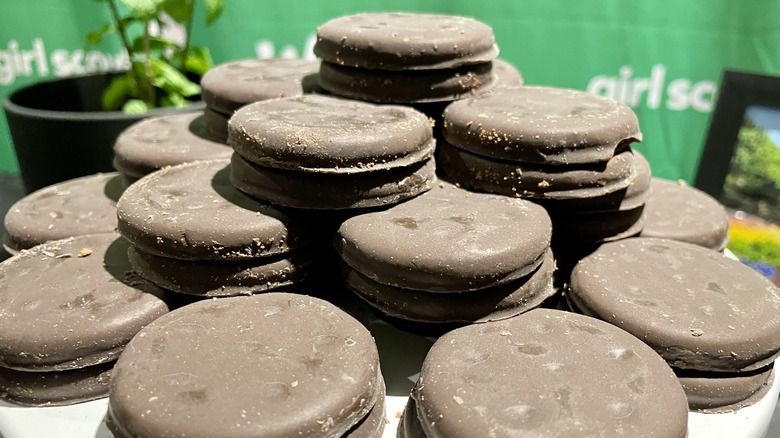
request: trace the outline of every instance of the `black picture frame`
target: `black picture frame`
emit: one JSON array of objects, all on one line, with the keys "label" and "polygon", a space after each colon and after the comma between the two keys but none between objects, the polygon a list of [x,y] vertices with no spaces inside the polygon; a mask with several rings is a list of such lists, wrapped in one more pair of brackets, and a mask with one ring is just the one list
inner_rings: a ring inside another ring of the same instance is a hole
[{"label": "black picture frame", "polygon": [[760,106],[780,108],[780,76],[776,76],[731,70],[725,70],[722,77],[716,105],[712,115],[704,147],[700,158],[694,186],[702,190],[717,199],[721,198],[725,181],[737,143],[739,132],[744,120],[746,110],[752,106]]}]

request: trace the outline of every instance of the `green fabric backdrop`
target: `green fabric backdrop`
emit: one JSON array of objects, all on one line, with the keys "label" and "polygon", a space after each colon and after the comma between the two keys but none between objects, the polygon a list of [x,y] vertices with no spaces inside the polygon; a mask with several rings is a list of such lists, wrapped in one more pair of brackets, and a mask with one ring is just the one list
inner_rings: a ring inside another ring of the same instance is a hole
[{"label": "green fabric backdrop", "polygon": [[[502,0],[356,1],[325,2],[314,0],[290,0],[283,2],[259,2],[255,0],[226,0],[225,12],[212,26],[205,26],[201,9],[193,29],[193,42],[209,47],[216,63],[256,56],[309,56],[317,25],[333,17],[363,11],[397,10],[451,13],[476,17],[492,26],[503,58],[518,66],[528,84],[548,85],[587,90],[619,99],[633,107],[639,118],[645,140],[638,148],[650,161],[655,176],[693,181],[722,69],[728,68],[780,75],[780,2],[768,0],[635,0],[630,2],[617,0],[536,0],[516,1]],[[115,39],[84,51],[85,34],[107,22],[108,14],[103,4],[81,0],[4,1],[0,7],[0,96],[39,79],[124,65],[119,44]],[[0,122],[0,171],[18,171],[4,118]]]}]

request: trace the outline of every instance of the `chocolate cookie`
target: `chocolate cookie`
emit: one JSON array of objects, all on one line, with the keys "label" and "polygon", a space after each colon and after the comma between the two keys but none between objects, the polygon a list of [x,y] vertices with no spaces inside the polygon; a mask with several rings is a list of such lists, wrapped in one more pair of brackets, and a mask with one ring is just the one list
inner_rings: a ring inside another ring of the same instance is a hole
[{"label": "chocolate cookie", "polygon": [[316,78],[320,63],[314,60],[296,59],[278,59],[247,59],[220,64],[209,70],[201,79],[202,99],[210,109],[228,116],[244,105],[258,101],[284,97],[295,97],[318,90]]},{"label": "chocolate cookie", "polygon": [[23,252],[0,264],[0,308],[3,314],[0,320],[0,366],[25,371],[56,371],[80,368],[114,360],[133,336],[145,325],[168,312],[168,307],[160,297],[163,291],[134,275],[126,255],[128,243],[115,233],[80,236],[39,245]]},{"label": "chocolate cookie", "polygon": [[385,314],[397,319],[438,324],[483,322],[503,319],[514,316],[538,306],[555,293],[552,283],[552,277],[555,266],[551,251],[548,250],[541,265],[537,269],[526,276],[500,285],[474,291],[442,294],[407,289],[384,285],[373,280],[344,264],[343,271],[347,283],[353,291],[370,304]]},{"label": "chocolate cookie", "polygon": [[572,436],[683,437],[687,435],[688,408],[684,392],[671,369],[654,351],[633,336],[602,321],[572,313],[545,309],[535,309],[515,317],[492,323],[471,325],[452,331],[439,338],[428,353],[403,418],[399,436],[403,438],[521,436],[568,437]]},{"label": "chocolate cookie", "polygon": [[318,95],[309,95],[300,97],[258,102],[242,108],[230,119],[228,143],[247,161],[266,167],[315,173],[346,174],[362,173],[407,166],[426,160],[432,156],[435,145],[430,124],[426,116],[408,107],[379,105]]},{"label": "chocolate cookie", "polygon": [[438,164],[441,170],[451,178],[466,186],[482,191],[526,198],[561,201],[580,201],[585,199],[598,198],[626,190],[636,177],[633,154],[630,149],[623,150],[605,162],[571,165],[544,165],[505,161],[488,158],[459,149],[441,141],[438,151]]},{"label": "chocolate cookie", "polygon": [[398,12],[378,12],[357,14],[335,18],[318,27],[314,53],[326,62],[344,66],[386,70],[419,70],[455,68],[464,65],[484,63],[493,60],[498,54],[492,29],[488,25],[470,18],[446,15]]},{"label": "chocolate cookie", "polygon": [[304,249],[269,257],[231,261],[220,260],[216,261],[188,261],[153,255],[131,247],[128,254],[132,266],[139,274],[153,283],[165,289],[186,294],[209,297],[230,296],[263,292],[298,283],[306,279],[320,257],[314,250]]},{"label": "chocolate cookie", "polygon": [[530,163],[555,164],[580,164],[607,161],[618,151],[632,142],[641,140],[637,117],[629,107],[615,100],[580,91],[556,88],[522,86],[455,102],[445,109],[443,137],[452,145],[472,153],[496,159]]},{"label": "chocolate cookie", "polygon": [[728,240],[728,215],[722,205],[715,199],[703,192],[682,182],[675,182],[654,177],[651,184],[650,197],[646,204],[646,210],[647,220],[641,236],[646,237],[658,237],[687,242],[719,251],[724,249]]},{"label": "chocolate cookie", "polygon": [[230,116],[215,111],[207,107],[203,111],[203,122],[206,128],[206,130],[209,136],[219,142],[227,144],[228,132],[228,125]]},{"label": "chocolate cookie", "polygon": [[495,80],[495,87],[500,89],[507,88],[512,88],[522,86],[524,82],[522,75],[514,65],[500,58],[497,58],[492,61],[492,70]]},{"label": "chocolate cookie", "polygon": [[383,211],[371,212],[351,217],[342,223],[335,239],[335,245],[342,258],[349,266],[373,280],[386,285],[432,292],[458,292],[475,290],[508,282],[529,274],[541,264],[550,241],[551,226],[548,214],[542,207],[524,200],[466,191],[442,182],[427,193]]},{"label": "chocolate cookie", "polygon": [[11,206],[4,219],[4,247],[11,255],[42,243],[79,235],[111,232],[116,229],[116,203],[126,186],[121,176],[115,172],[81,177],[43,188],[24,197]]},{"label": "chocolate cookie", "polygon": [[349,174],[328,174],[278,169],[259,166],[249,162],[236,153],[231,159],[230,178],[235,187],[249,195],[274,204],[302,209],[347,209],[376,207],[390,205],[415,196],[430,189],[436,180],[434,159],[429,159],[407,166],[372,172]]},{"label": "chocolate cookie", "polygon": [[633,238],[605,244],[579,262],[571,274],[571,290],[567,296],[574,309],[612,323],[643,340],[675,367],[695,370],[732,372],[758,369],[772,362],[780,352],[780,320],[777,316],[780,305],[780,291],[769,280],[750,268],[717,252],[692,244],[657,238]]},{"label": "chocolate cookie", "polygon": [[701,372],[693,370],[675,370],[688,399],[689,407],[692,410],[710,412],[732,412],[755,403],[766,395],[770,388],[774,378],[773,363],[753,371],[735,373]]},{"label": "chocolate cookie", "polygon": [[118,437],[141,436],[159,436],[170,429],[189,437],[239,436],[270,437],[296,436],[341,437],[370,413],[384,394],[376,346],[371,335],[362,324],[328,302],[302,295],[270,293],[261,295],[201,301],[174,311],[149,325],[135,337],[116,365],[111,384],[107,421],[109,428]]},{"label": "chocolate cookie", "polygon": [[491,88],[496,82],[496,78],[492,71],[492,66],[490,62],[480,64],[463,66],[455,69],[394,71],[374,70],[341,66],[324,62],[320,66],[320,83],[322,87],[335,95],[366,101],[382,103],[402,103],[411,104],[429,102],[453,101]]},{"label": "chocolate cookie", "polygon": [[291,215],[265,203],[258,202],[235,189],[229,180],[228,160],[215,160],[180,165],[158,171],[143,178],[128,188],[117,205],[119,231],[135,246],[148,253],[185,260],[236,260],[269,256],[288,252],[311,241],[313,230],[303,217]]},{"label": "chocolate cookie", "polygon": [[233,151],[223,143],[218,142],[207,130],[203,113],[194,112],[156,117],[143,120],[129,127],[118,136],[114,146],[114,167],[127,178],[129,182],[133,182],[143,176],[161,168],[194,161],[227,158]]},{"label": "chocolate cookie", "polygon": [[39,372],[21,371],[0,367],[0,398],[21,406],[59,406],[70,405],[106,397],[109,392],[109,381],[114,361],[72,370]]}]

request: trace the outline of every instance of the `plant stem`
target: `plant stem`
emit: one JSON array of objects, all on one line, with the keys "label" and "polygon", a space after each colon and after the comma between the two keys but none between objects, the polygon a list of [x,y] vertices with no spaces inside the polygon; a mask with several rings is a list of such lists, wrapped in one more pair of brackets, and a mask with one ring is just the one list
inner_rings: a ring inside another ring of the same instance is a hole
[{"label": "plant stem", "polygon": [[193,19],[194,6],[195,2],[194,0],[188,0],[188,13],[186,23],[185,25],[186,27],[185,44],[181,52],[181,64],[179,69],[182,73],[186,73],[186,61],[190,44],[190,37]]},{"label": "plant stem", "polygon": [[114,0],[107,0],[111,12],[118,32],[129,58],[131,65],[131,72],[139,88],[143,88],[144,82],[137,72],[132,67],[132,63],[134,55],[132,48],[129,43],[129,42],[124,24],[120,17]]},{"label": "plant stem", "polygon": [[151,61],[151,49],[149,29],[149,20],[144,21],[143,47],[144,49],[144,58],[145,82],[143,92],[143,100],[151,107],[155,107],[154,95],[154,91],[151,83],[151,79],[154,75],[153,67]]}]

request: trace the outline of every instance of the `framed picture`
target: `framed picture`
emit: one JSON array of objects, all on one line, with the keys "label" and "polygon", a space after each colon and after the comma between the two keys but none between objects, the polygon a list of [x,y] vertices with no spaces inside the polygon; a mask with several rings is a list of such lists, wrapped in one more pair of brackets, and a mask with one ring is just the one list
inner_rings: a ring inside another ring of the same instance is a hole
[{"label": "framed picture", "polygon": [[[767,210],[771,207],[780,207],[780,77],[726,70],[721,81],[718,99],[714,110],[694,185],[719,200],[727,206],[762,216],[759,210]],[[780,224],[780,208],[775,213]]]},{"label": "framed picture", "polygon": [[695,186],[719,200],[729,211],[729,250],[745,263],[760,271],[780,286],[780,77],[725,70],[721,84],[720,91],[696,177]]}]

